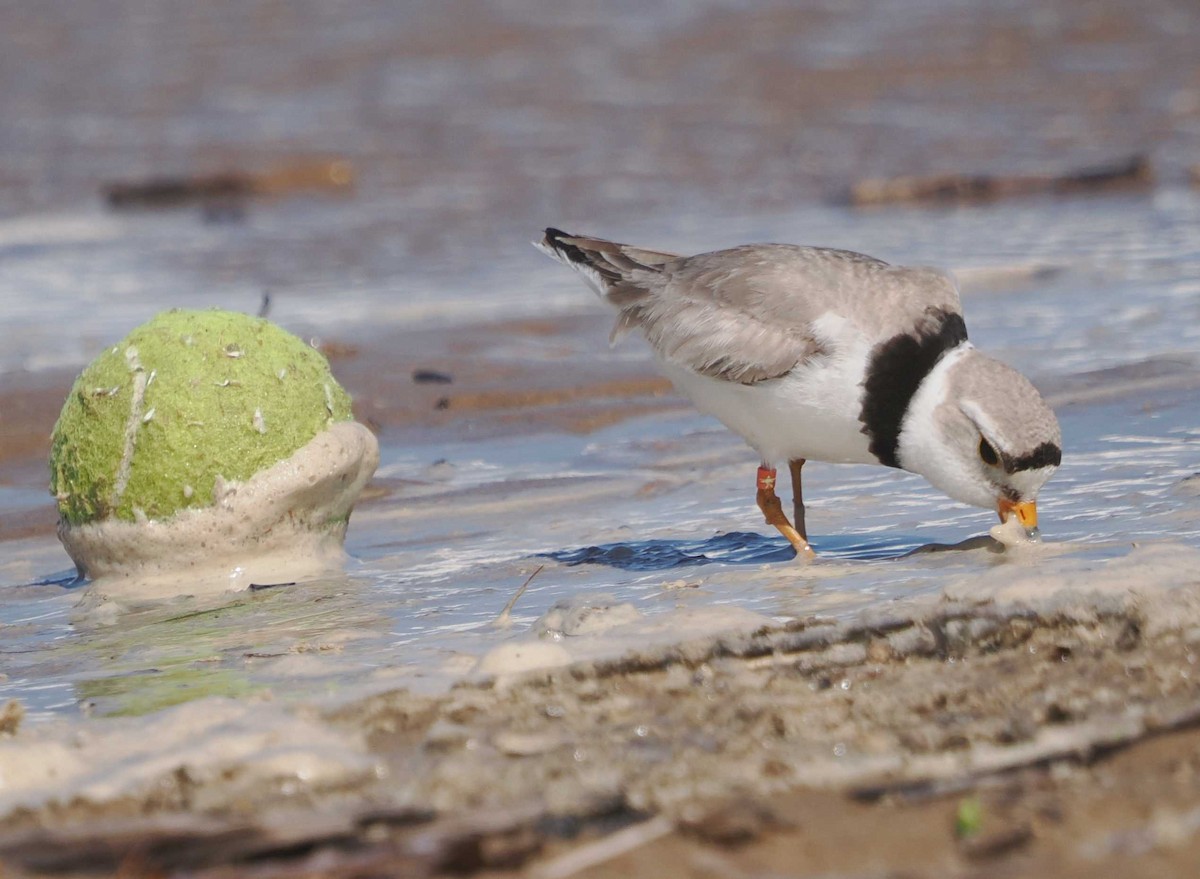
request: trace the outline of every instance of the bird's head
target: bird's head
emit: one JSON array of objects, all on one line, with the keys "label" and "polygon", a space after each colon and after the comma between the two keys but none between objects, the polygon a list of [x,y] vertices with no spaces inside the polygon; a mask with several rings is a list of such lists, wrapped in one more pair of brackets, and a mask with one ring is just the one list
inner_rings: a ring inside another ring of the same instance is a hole
[{"label": "bird's head", "polygon": [[934,485],[959,501],[996,510],[1003,522],[1015,515],[1031,535],[1037,527],[1036,501],[1040,490],[1061,462],[1061,433],[1056,417],[1033,385],[1016,370],[965,345],[942,360],[919,390],[905,419],[900,438],[899,457],[903,466],[926,477]]}]

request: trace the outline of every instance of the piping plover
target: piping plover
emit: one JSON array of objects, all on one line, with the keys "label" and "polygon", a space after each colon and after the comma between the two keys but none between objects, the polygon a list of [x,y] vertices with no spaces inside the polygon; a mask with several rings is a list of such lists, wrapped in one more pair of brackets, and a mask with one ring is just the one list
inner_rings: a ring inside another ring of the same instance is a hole
[{"label": "piping plover", "polygon": [[[1003,523],[1014,515],[1032,536],[1037,526],[1036,495],[1061,461],[1061,434],[1055,415],[1024,375],[975,349],[968,340],[958,291],[952,277],[933,268],[897,266],[851,251],[778,244],[747,245],[688,257],[548,229],[535,246],[578,272],[618,313],[611,341],[636,327],[645,335],[663,371],[697,406],[743,437],[762,457],[757,479],[757,502],[764,515],[802,555],[813,555],[807,539],[800,473],[807,459],[839,463],[874,463],[916,472],[957,501],[996,509]],[[776,464],[788,462],[794,489],[794,526],[788,519],[775,492]]]}]

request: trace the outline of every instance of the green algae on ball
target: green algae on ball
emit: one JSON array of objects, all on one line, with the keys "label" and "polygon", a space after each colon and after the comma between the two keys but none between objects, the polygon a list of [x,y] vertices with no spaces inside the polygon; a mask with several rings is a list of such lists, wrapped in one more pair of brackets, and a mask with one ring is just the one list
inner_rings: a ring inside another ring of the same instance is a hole
[{"label": "green algae on ball", "polygon": [[52,433],[51,486],[62,518],[69,526],[113,518],[128,521],[167,519],[183,509],[212,506],[217,482],[240,482],[285,459],[335,422],[352,419],[350,398],[333,377],[325,357],[297,337],[264,319],[221,310],[173,310],[154,317],[95,359],[76,380]]}]

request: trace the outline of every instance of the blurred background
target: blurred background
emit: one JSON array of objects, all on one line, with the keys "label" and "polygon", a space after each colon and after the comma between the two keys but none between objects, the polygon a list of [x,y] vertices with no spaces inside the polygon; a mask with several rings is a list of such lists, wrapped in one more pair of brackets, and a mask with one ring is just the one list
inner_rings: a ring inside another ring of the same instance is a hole
[{"label": "blurred background", "polygon": [[859,177],[975,168],[1010,172],[1060,161],[1078,164],[1149,149],[1168,176],[1191,160],[1200,126],[1200,8],[1188,0],[1086,0],[977,2],[925,0],[880,4],[865,0],[615,3],[455,0],[439,3],[299,2],[244,0],[74,3],[3,4],[0,205],[5,214],[76,206],[95,197],[103,181],[149,175],[265,167],[287,157],[324,154],[349,158],[359,171],[361,204],[386,202],[403,211],[342,259],[346,266],[395,258],[437,259],[457,237],[508,244],[504,226],[551,217],[601,223],[654,212],[759,210],[830,195]]},{"label": "blurred background", "polygon": [[[538,259],[526,244],[549,224],[670,248],[721,246],[743,229],[771,239],[871,248],[868,235],[834,236],[841,221],[804,224],[762,219],[806,203],[836,203],[862,178],[933,174],[1060,172],[1144,154],[1161,183],[1185,184],[1200,133],[1200,8],[1193,0],[1000,0],[916,0],[883,4],[859,0],[678,0],[653,4],[460,0],[439,3],[306,0],[110,0],[91,2],[3,2],[0,47],[0,253],[5,330],[35,333],[37,341],[0,357],[8,369],[84,359],[89,349],[62,338],[57,356],[41,326],[64,316],[104,331],[138,321],[157,304],[252,304],[262,290],[276,293],[278,313],[317,323],[336,318],[370,324],[363,302],[434,299],[428,284],[516,286]],[[105,212],[102,194],[115,183],[234,173],[256,175],[329,159],[352,166],[354,187],[301,187],[233,208],[192,203],[153,215]],[[64,245],[46,266],[30,249]],[[890,255],[913,249],[901,237]]]}]

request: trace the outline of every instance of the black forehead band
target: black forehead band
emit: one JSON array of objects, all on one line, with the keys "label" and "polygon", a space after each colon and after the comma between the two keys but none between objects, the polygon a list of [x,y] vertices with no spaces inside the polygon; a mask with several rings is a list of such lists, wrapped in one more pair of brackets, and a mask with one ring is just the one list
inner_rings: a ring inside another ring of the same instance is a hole
[{"label": "black forehead band", "polygon": [[1005,473],[1012,473],[1043,468],[1052,466],[1056,467],[1061,464],[1061,449],[1057,444],[1049,442],[1043,442],[1031,452],[1016,458],[1006,454],[1000,455]]}]

